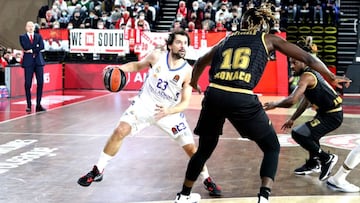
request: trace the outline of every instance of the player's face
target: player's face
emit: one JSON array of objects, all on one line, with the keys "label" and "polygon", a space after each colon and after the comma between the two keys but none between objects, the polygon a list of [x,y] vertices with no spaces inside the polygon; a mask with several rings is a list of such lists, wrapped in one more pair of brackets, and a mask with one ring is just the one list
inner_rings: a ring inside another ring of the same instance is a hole
[{"label": "player's face", "polygon": [[290,58],[289,61],[290,63],[290,67],[293,71],[295,76],[299,76],[304,68],[305,68],[305,64],[302,62],[293,58]]},{"label": "player's face", "polygon": [[172,45],[169,46],[170,52],[171,50],[172,56],[173,56],[179,59],[180,58],[184,58],[186,54],[186,49],[188,45],[188,40],[187,36],[181,35],[175,35],[175,38],[172,44]]}]

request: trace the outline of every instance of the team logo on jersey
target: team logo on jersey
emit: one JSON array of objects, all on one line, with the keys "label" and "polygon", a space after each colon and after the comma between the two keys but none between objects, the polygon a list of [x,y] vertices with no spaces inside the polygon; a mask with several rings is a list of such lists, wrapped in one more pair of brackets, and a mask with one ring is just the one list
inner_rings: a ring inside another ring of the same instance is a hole
[{"label": "team logo on jersey", "polygon": [[174,127],[171,129],[173,134],[176,135],[178,132],[177,128],[175,127]]},{"label": "team logo on jersey", "polygon": [[177,83],[179,81],[180,77],[179,75],[175,75],[172,80],[172,82]]}]

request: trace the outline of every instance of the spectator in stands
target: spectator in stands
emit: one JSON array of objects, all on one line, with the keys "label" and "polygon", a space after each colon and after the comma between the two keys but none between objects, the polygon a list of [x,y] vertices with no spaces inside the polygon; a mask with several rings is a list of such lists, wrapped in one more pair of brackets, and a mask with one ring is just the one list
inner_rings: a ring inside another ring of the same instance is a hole
[{"label": "spectator in stands", "polygon": [[52,28],[53,24],[53,23],[56,19],[54,18],[52,14],[53,14],[52,10],[48,10],[46,13],[45,20],[40,23],[45,23],[45,28]]},{"label": "spectator in stands", "polygon": [[59,17],[58,21],[60,24],[60,28],[67,28],[67,26],[70,20],[70,16],[68,15],[68,11],[66,10],[62,10],[60,18]]},{"label": "spectator in stands", "polygon": [[120,20],[118,19],[121,19],[122,15],[122,13],[120,5],[115,5],[114,9],[111,13],[110,18],[110,22],[114,25],[116,25],[116,22]]},{"label": "spectator in stands", "polygon": [[115,27],[116,29],[120,29],[121,25],[124,24],[126,28],[135,28],[135,20],[134,18],[130,16],[130,12],[128,11],[124,11],[122,17],[116,22]]},{"label": "spectator in stands", "polygon": [[13,64],[11,65],[16,64],[21,64],[22,58],[22,54],[20,52],[16,52],[15,55],[15,57],[13,57],[9,64]]},{"label": "spectator in stands", "polygon": [[[80,28],[83,21],[83,19],[81,17],[80,12],[79,10],[75,10],[73,16],[71,16],[69,23],[71,23],[72,26],[70,26],[72,30],[73,27],[74,28]],[[68,27],[69,29],[69,26]]]},{"label": "spectator in stands", "polygon": [[185,1],[180,1],[179,4],[177,11],[177,14],[181,14],[183,18],[187,18],[187,14],[188,12]]},{"label": "spectator in stands", "polygon": [[326,0],[325,9],[322,10],[325,10],[324,17],[324,24],[326,25],[330,24],[331,25],[337,25],[339,22],[339,17],[340,13],[338,5],[336,4],[336,0]]},{"label": "spectator in stands", "polygon": [[13,58],[12,52],[9,50],[7,50],[3,53],[2,60],[5,60],[6,64],[10,64],[10,62]]},{"label": "spectator in stands", "polygon": [[97,0],[94,0],[90,5],[91,9],[89,10],[93,10],[95,13],[95,15],[99,17],[103,15],[102,14],[101,2]]},{"label": "spectator in stands", "polygon": [[55,20],[59,20],[57,19],[60,18],[61,12],[58,6],[58,2],[56,0],[53,4],[51,9],[50,10],[52,14],[52,16]]},{"label": "spectator in stands", "polygon": [[155,21],[153,19],[153,13],[150,9],[150,6],[148,2],[144,2],[144,6],[142,10],[139,12],[143,12],[145,16],[145,20],[149,23],[151,29],[153,29],[155,25]]},{"label": "spectator in stands", "polygon": [[195,26],[195,29],[201,29],[202,25],[202,21],[204,20],[204,11],[200,9],[199,10],[199,5],[197,1],[194,1],[192,4],[192,9],[191,7],[188,11],[187,22],[194,22]]},{"label": "spectator in stands", "polygon": [[197,1],[199,5],[199,9],[204,10],[206,5],[206,4],[207,3],[202,0],[197,0]]},{"label": "spectator in stands", "polygon": [[78,0],[70,0],[68,2],[67,0],[67,5],[68,7],[71,6],[69,7],[75,6],[79,3]]},{"label": "spectator in stands", "polygon": [[215,31],[216,26],[215,22],[211,19],[211,13],[209,12],[205,12],[204,16],[205,18],[202,22],[202,29],[208,31]]},{"label": "spectator in stands", "polygon": [[91,10],[90,9],[90,5],[91,1],[89,0],[82,0],[78,3],[81,5],[81,8],[87,11]]},{"label": "spectator in stands", "polygon": [[[225,18],[229,18],[231,17],[231,13],[229,13],[227,4],[223,3],[222,3],[219,10],[216,12],[215,17],[215,22],[217,22],[227,19]],[[220,17],[221,15],[223,19],[220,19]]]},{"label": "spectator in stands", "polygon": [[105,28],[109,29],[111,24],[110,20],[109,22],[109,17],[107,12],[105,11],[103,11],[102,14],[101,19],[104,23]]},{"label": "spectator in stands", "polygon": [[215,22],[216,9],[214,9],[212,1],[207,1],[206,5],[204,9],[204,13],[209,12],[211,15],[210,19]]},{"label": "spectator in stands", "polygon": [[106,29],[104,21],[100,20],[98,20],[97,23],[97,29]]},{"label": "spectator in stands", "polygon": [[58,9],[62,11],[63,10],[67,10],[68,8],[67,2],[69,1],[63,0],[58,0],[54,1],[58,7]]},{"label": "spectator in stands", "polygon": [[228,31],[232,31],[234,32],[238,30],[240,30],[240,18],[239,13],[237,8],[232,8],[231,11],[231,18],[230,18],[225,22],[226,28]]},{"label": "spectator in stands", "polygon": [[171,31],[175,28],[177,28],[178,24],[184,31],[187,27],[187,23],[186,18],[185,19],[181,13],[177,13],[176,16],[176,17],[172,23],[172,25],[170,31]]},{"label": "spectator in stands", "polygon": [[94,10],[92,10],[89,12],[89,16],[86,18],[85,18],[83,23],[86,29],[87,28],[95,29],[97,28],[98,16],[97,17]]},{"label": "spectator in stands", "polygon": [[158,0],[146,0],[146,2],[148,2],[150,6],[150,8],[154,8],[155,12],[155,16],[153,17],[155,17],[154,21],[156,21],[157,18],[160,11],[160,1]]},{"label": "spectator in stands", "polygon": [[67,28],[68,29],[73,29],[74,28],[72,22],[69,22]]},{"label": "spectator in stands", "polygon": [[60,24],[59,21],[55,21],[54,20],[52,29],[59,29],[60,28]]},{"label": "spectator in stands", "polygon": [[114,5],[114,1],[112,0],[103,0],[102,5],[102,11],[104,11],[108,13],[111,13],[113,9]]},{"label": "spectator in stands", "polygon": [[188,23],[188,26],[186,30],[188,32],[193,32],[195,29],[195,23],[191,21]]},{"label": "spectator in stands", "polygon": [[135,29],[138,29],[144,31],[150,31],[150,27],[149,23],[145,20],[145,13],[143,12],[139,12],[138,17],[135,21]]}]

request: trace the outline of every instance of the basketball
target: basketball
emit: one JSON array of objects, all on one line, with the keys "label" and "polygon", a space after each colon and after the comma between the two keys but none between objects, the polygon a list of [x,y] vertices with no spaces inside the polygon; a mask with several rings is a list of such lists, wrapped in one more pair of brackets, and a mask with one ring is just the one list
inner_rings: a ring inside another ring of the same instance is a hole
[{"label": "basketball", "polygon": [[113,92],[118,92],[122,90],[126,84],[126,76],[123,70],[116,66],[110,66],[105,68],[103,76],[104,84],[105,87],[108,91]]}]

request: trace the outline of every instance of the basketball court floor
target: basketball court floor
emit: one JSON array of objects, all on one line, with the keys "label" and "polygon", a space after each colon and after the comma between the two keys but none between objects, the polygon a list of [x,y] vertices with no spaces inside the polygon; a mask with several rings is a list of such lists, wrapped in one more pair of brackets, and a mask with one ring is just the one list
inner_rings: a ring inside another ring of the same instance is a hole
[{"label": "basketball court floor", "polygon": [[[88,172],[96,162],[103,147],[123,111],[129,105],[129,101],[137,92],[109,93],[105,91],[70,90],[66,91],[45,93],[42,104],[49,110],[46,112],[25,114],[25,98],[0,99],[0,202],[12,203],[33,202],[48,202],[101,203],[156,202],[171,203],[181,188],[187,164],[188,158],[180,147],[166,135],[155,127],[151,127],[137,134],[126,138],[117,156],[106,168],[103,181],[94,183],[89,187],[82,187],[77,184],[78,178]],[[199,179],[192,191],[201,194],[203,203],[256,203],[259,184],[259,169],[262,153],[253,142],[241,138],[230,124],[225,122],[224,132],[214,153],[207,163],[210,174],[222,188],[224,195],[220,198],[210,197]],[[295,109],[277,109],[267,112],[277,132],[282,146],[277,175],[270,201],[272,203],[360,203],[359,193],[347,193],[335,192],[326,187],[325,183],[318,180],[318,174],[303,176],[294,176],[293,170],[304,163],[307,156],[306,152],[294,142],[288,132],[280,131],[281,126]],[[337,170],[351,149],[360,143],[360,96],[344,96],[344,121],[342,126],[321,140],[325,150],[339,155],[339,160],[333,171]],[[199,113],[202,96],[194,93],[190,107],[185,112],[191,127],[195,126]],[[357,166],[347,178],[353,183],[360,186],[360,166]],[[308,109],[296,124],[300,123],[312,118],[315,113]],[[263,102],[283,98],[276,96],[259,96]]]}]

